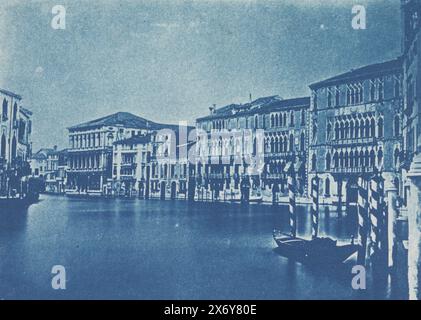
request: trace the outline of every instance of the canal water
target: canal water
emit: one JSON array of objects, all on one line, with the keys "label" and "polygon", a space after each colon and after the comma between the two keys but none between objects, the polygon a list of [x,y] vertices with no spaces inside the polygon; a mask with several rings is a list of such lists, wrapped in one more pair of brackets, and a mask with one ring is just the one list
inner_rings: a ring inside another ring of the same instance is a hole
[{"label": "canal water", "polygon": [[[228,203],[189,203],[185,201],[81,199],[43,195],[40,202],[21,212],[0,212],[0,299],[236,299],[358,299],[382,298],[389,294],[383,290],[354,291],[351,285],[352,274],[349,269],[340,270],[316,269],[293,262],[279,255],[273,250],[276,246],[272,238],[273,228],[288,230],[288,206],[226,204]],[[338,217],[336,213],[323,210],[320,219],[321,236],[328,235],[338,239],[349,240],[356,230],[355,216]],[[51,286],[51,270],[54,265],[63,265],[66,271],[66,290],[53,290]],[[298,207],[298,234],[308,237],[311,231],[309,207]],[[400,292],[395,292],[393,297],[398,298],[405,296]]]}]

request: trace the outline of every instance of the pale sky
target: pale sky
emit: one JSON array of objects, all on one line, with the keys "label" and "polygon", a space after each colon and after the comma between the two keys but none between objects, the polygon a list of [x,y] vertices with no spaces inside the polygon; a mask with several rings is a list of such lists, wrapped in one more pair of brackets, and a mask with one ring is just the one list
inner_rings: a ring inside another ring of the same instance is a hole
[{"label": "pale sky", "polygon": [[[183,119],[194,125],[195,118],[208,114],[208,106],[247,102],[250,92],[254,98],[277,94],[285,98],[309,95],[309,84],[362,65],[395,58],[400,54],[401,42],[399,0],[304,0],[252,1],[246,0],[192,1],[128,1],[94,0],[48,1],[2,0],[0,6],[0,87],[22,95],[24,105],[34,112],[33,137],[34,149],[56,145],[62,148],[67,147],[66,127],[119,111],[127,111],[158,122],[177,123]],[[353,30],[351,26],[353,4],[364,4],[367,10],[367,30]],[[66,8],[66,30],[54,30],[50,25],[52,17],[51,8],[60,3]]]}]

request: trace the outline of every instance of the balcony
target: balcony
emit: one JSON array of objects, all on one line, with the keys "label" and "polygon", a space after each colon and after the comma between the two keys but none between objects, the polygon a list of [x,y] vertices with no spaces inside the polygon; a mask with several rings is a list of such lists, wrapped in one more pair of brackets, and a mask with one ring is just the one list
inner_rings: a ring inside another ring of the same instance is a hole
[{"label": "balcony", "polygon": [[[333,168],[330,170],[331,173],[338,174],[357,174],[368,173],[372,173],[375,171],[375,167],[369,167],[363,166],[365,167],[341,167]],[[328,170],[325,171],[329,172],[330,171]]]},{"label": "balcony", "polygon": [[330,143],[333,146],[344,146],[351,145],[349,146],[360,145],[364,145],[368,144],[372,145],[377,144],[380,139],[375,137],[365,137],[361,138],[355,138],[339,139],[331,140]]},{"label": "balcony", "polygon": [[271,179],[276,180],[285,179],[286,175],[284,174],[263,174],[262,177],[262,179]]},{"label": "balcony", "polygon": [[79,172],[101,172],[105,170],[106,169],[100,168],[70,168],[66,171],[70,172],[74,172],[72,173]]},{"label": "balcony", "polygon": [[124,168],[135,169],[137,168],[137,164],[136,163],[124,162],[126,163],[121,163],[121,167]]}]

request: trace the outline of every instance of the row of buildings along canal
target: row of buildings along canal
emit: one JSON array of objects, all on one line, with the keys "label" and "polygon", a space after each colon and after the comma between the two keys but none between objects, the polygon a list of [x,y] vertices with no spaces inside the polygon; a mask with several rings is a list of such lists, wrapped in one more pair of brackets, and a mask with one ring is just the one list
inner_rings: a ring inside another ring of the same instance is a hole
[{"label": "row of buildings along canal", "polygon": [[421,0],[402,0],[403,53],[395,59],[358,68],[310,85],[308,97],[285,99],[278,96],[265,97],[243,103],[209,108],[210,113],[196,120],[195,127],[162,124],[125,112],[120,112],[68,128],[69,146],[63,150],[44,148],[32,154],[30,141],[31,125],[31,112],[22,106],[20,95],[0,89],[2,100],[0,151],[0,193],[2,198],[21,197],[25,192],[23,181],[30,176],[43,180],[47,192],[89,196],[132,196],[208,200],[261,201],[278,202],[287,201],[287,178],[294,174],[297,200],[308,203],[313,179],[317,179],[320,203],[334,206],[341,211],[343,204],[351,205],[357,202],[358,178],[370,181],[373,174],[380,173],[384,182],[385,200],[394,217],[408,221],[409,254],[408,258],[410,287],[414,289],[411,297],[418,296],[420,266],[421,220],[421,146],[419,118],[421,83],[421,35],[420,30]]},{"label": "row of buildings along canal", "polygon": [[[234,104],[218,108],[211,106],[209,114],[196,120],[196,127],[157,123],[126,112],[121,112],[73,126],[69,128],[69,147],[63,150],[52,149],[42,149],[32,155],[31,162],[32,175],[44,178],[46,192],[89,195],[188,198],[190,189],[190,197],[217,200],[239,200],[279,202],[287,195],[286,181],[290,172],[294,172],[300,201],[306,202],[310,193],[311,180],[318,176],[322,196],[321,201],[326,204],[355,203],[357,199],[357,179],[360,174],[379,171],[396,187],[404,205],[408,198],[408,188],[402,168],[404,163],[403,132],[404,112],[402,58],[363,67],[311,85],[311,97],[284,99],[278,96],[263,97],[243,104]],[[253,160],[260,162],[254,165]]]}]

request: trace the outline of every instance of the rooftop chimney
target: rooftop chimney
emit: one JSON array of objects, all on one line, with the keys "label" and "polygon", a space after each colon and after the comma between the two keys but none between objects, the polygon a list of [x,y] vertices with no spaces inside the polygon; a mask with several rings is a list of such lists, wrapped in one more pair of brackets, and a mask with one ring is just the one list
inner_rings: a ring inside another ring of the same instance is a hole
[{"label": "rooftop chimney", "polygon": [[215,113],[216,108],[216,104],[213,104],[212,107],[209,107],[210,113],[211,115]]}]

